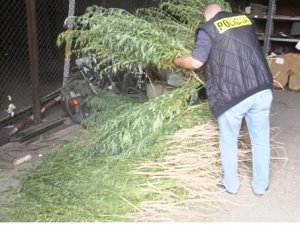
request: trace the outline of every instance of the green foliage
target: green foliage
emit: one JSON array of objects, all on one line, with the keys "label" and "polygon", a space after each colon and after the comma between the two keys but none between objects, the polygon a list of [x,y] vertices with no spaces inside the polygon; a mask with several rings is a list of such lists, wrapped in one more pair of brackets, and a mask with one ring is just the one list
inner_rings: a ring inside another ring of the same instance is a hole
[{"label": "green foliage", "polygon": [[[128,156],[134,154],[142,157],[144,151],[148,151],[147,147],[156,142],[154,141],[158,138],[155,136],[161,134],[162,128],[171,123],[177,116],[181,114],[189,108],[189,100],[198,85],[193,81],[188,81],[183,88],[174,90],[173,92],[167,95],[156,97],[155,99],[143,104],[133,106],[125,111],[121,112],[118,116],[107,121],[104,125],[90,129],[94,131],[92,135],[90,135],[89,142],[85,147],[86,153],[91,155],[98,154],[116,154],[126,152]],[[92,123],[88,125],[96,125],[96,121]]]},{"label": "green foliage", "polygon": [[209,4],[216,3],[220,5],[224,11],[231,11],[231,7],[226,1],[222,0],[161,0],[158,8],[153,7],[145,9],[138,9],[137,14],[158,27],[168,34],[170,37],[174,37],[175,39],[189,50],[192,50],[194,42],[194,33],[197,28],[203,23],[203,14],[205,7]]},{"label": "green foliage", "polygon": [[205,7],[209,4],[216,3],[220,5],[223,9],[225,11],[231,11],[231,8],[229,4],[223,0],[181,0],[183,1],[177,0],[162,0],[160,5],[159,6],[160,9],[164,9],[165,12],[167,12],[177,18],[179,18],[179,23],[186,25],[186,27],[190,29],[194,32],[197,27],[201,24],[203,23],[203,14]]},{"label": "green foliage", "polygon": [[120,221],[128,220],[130,217],[126,214],[134,211],[134,207],[131,207],[122,197],[135,204],[147,199],[154,198],[154,196],[138,189],[137,185],[146,182],[142,177],[133,176],[129,174],[130,169],[137,165],[138,160],[127,160],[119,161],[113,160],[113,157],[99,157],[92,160],[78,159],[70,158],[70,152],[77,152],[75,145],[67,145],[54,155],[49,157],[38,167],[28,172],[23,180],[22,188],[20,190],[20,196],[16,202],[14,212],[6,217],[4,221],[42,221],[51,222],[101,221],[105,221],[109,220]]},{"label": "green foliage", "polygon": [[121,113],[125,112],[137,105],[139,105],[139,103],[133,101],[130,97],[117,94],[113,92],[109,92],[106,91],[102,92],[97,96],[92,96],[89,101],[92,107],[93,113],[90,117],[85,120],[83,124],[89,130],[90,130],[94,127],[99,127],[99,125],[102,125],[109,121],[113,119]]},{"label": "green foliage", "polygon": [[[148,181],[147,176],[138,176],[130,173],[135,167],[139,166],[146,160],[160,160],[164,154],[169,135],[182,128],[187,128],[208,120],[209,114],[206,101],[190,109],[188,94],[193,91],[195,83],[189,82],[184,88],[176,90],[172,93],[152,100],[149,105],[141,104],[134,104],[112,93],[107,93],[101,97],[102,102],[94,101],[99,105],[95,114],[87,123],[88,129],[82,136],[62,145],[55,153],[45,156],[41,164],[31,169],[24,175],[16,202],[11,204],[12,212],[0,218],[1,221],[69,221],[131,221],[130,213],[136,212],[136,206],[143,201],[159,199],[154,194],[142,190],[140,186]],[[182,195],[183,191],[178,189],[174,180],[162,181],[158,187],[165,188],[172,188],[173,191]],[[171,107],[166,109],[164,104]],[[117,109],[121,111],[111,111]],[[155,120],[156,124],[152,125]]]},{"label": "green foliage", "polygon": [[213,1],[211,0],[183,0],[181,1],[173,0],[161,1],[158,8],[140,9],[133,14],[121,9],[113,8],[106,9],[102,7],[94,6],[87,8],[86,13],[80,16],[71,18],[74,22],[74,29],[60,34],[56,43],[60,46],[67,42],[73,42],[72,49],[74,54],[89,57],[96,70],[100,72],[107,71],[116,71],[124,69],[131,70],[135,68],[139,65],[145,66],[150,65],[163,69],[174,68],[173,58],[190,54],[193,46],[194,34],[195,29],[202,23],[202,14],[206,5],[210,3],[219,3],[225,10],[230,11],[230,5],[222,0]]},{"label": "green foliage", "polygon": [[[93,103],[96,113],[85,123],[88,129],[86,133],[79,138],[62,145],[54,154],[45,157],[42,163],[29,171],[24,175],[17,199],[11,206],[12,212],[0,218],[1,221],[118,221],[131,220],[128,214],[136,210],[136,205],[143,201],[154,198],[154,194],[140,190],[139,186],[147,182],[147,177],[133,175],[129,172],[145,160],[154,160],[159,159],[165,154],[167,137],[180,129],[191,127],[209,119],[209,113],[206,102],[191,108],[190,103],[190,97],[198,85],[193,81],[188,81],[185,86],[167,95],[158,97],[144,104],[134,104],[118,96],[108,93],[102,96],[94,98]],[[62,33],[58,38],[58,46],[72,41],[72,49],[74,54],[88,56],[98,71],[126,69],[132,69],[139,65],[153,65],[159,68],[173,68],[172,58],[190,53],[193,45],[193,30],[200,22],[204,4],[208,0],[174,0],[172,1],[162,1],[159,8],[139,11],[134,15],[120,9],[106,9],[99,7],[90,7],[84,15],[73,18],[75,25],[74,30]],[[173,188],[176,192],[176,182],[169,181],[159,187]],[[219,1],[222,5],[226,6],[225,1]],[[177,193],[184,194],[180,189]]]},{"label": "green foliage", "polygon": [[170,37],[160,29],[143,19],[135,16],[121,9],[107,9],[95,6],[87,9],[86,13],[80,17],[76,18],[76,27],[88,27],[88,29],[80,29],[71,31],[67,31],[61,34],[58,39],[58,45],[62,44],[66,41],[74,41],[73,48],[74,52],[78,55],[89,56],[97,71],[108,70],[117,71],[123,69],[127,69],[132,70],[140,64],[145,66],[150,64],[162,68],[169,68],[173,66],[172,61],[175,56],[184,55],[190,52],[174,39]]}]

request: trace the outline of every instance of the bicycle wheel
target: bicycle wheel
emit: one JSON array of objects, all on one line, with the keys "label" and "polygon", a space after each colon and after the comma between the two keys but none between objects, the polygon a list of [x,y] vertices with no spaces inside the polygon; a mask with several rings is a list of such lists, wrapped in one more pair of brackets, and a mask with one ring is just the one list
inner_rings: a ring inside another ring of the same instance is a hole
[{"label": "bicycle wheel", "polygon": [[88,100],[88,98],[92,93],[90,88],[86,81],[80,76],[74,76],[72,77],[66,81],[65,85],[62,89],[61,91],[62,95],[62,99],[67,113],[72,120],[73,122],[78,123],[80,124],[83,120],[90,116],[92,112],[92,109],[90,104]]}]

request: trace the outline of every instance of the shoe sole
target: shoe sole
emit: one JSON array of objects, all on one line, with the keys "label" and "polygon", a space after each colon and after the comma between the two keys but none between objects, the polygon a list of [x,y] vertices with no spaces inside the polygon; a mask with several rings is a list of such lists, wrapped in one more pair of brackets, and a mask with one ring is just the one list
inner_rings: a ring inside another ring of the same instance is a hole
[{"label": "shoe sole", "polygon": [[223,183],[218,183],[216,186],[221,189],[228,194],[232,195],[236,195],[238,193],[234,193],[227,190]]},{"label": "shoe sole", "polygon": [[269,185],[265,190],[265,192],[263,193],[257,193],[253,191],[253,194],[258,197],[263,197],[261,196],[266,195],[264,194],[268,191],[269,187]]}]

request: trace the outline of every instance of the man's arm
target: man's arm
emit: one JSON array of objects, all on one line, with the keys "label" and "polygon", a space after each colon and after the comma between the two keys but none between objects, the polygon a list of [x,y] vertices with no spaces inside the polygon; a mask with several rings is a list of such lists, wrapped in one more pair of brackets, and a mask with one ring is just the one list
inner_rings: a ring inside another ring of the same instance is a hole
[{"label": "man's arm", "polygon": [[202,62],[194,58],[190,55],[190,56],[181,57],[177,58],[174,59],[173,63],[178,66],[184,68],[192,70],[195,70],[201,67],[203,64]]},{"label": "man's arm", "polygon": [[194,70],[198,69],[203,66],[203,64],[207,61],[210,51],[212,44],[211,38],[209,36],[205,31],[201,30],[199,30],[197,36],[197,38],[192,54],[188,56],[173,59],[173,63],[176,65],[180,67],[192,70]]}]

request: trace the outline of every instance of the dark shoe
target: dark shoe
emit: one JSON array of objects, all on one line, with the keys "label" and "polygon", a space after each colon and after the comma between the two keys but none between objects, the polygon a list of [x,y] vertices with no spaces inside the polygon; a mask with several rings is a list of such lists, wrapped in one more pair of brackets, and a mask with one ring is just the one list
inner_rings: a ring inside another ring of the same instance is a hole
[{"label": "dark shoe", "polygon": [[262,197],[267,191],[269,189],[269,185],[265,190],[265,192],[261,193],[257,193],[253,191],[254,195],[258,197]]},{"label": "dark shoe", "polygon": [[237,193],[238,192],[235,193],[228,191],[222,182],[219,182],[219,184],[218,182],[216,186],[225,192],[231,195],[236,195]]}]

